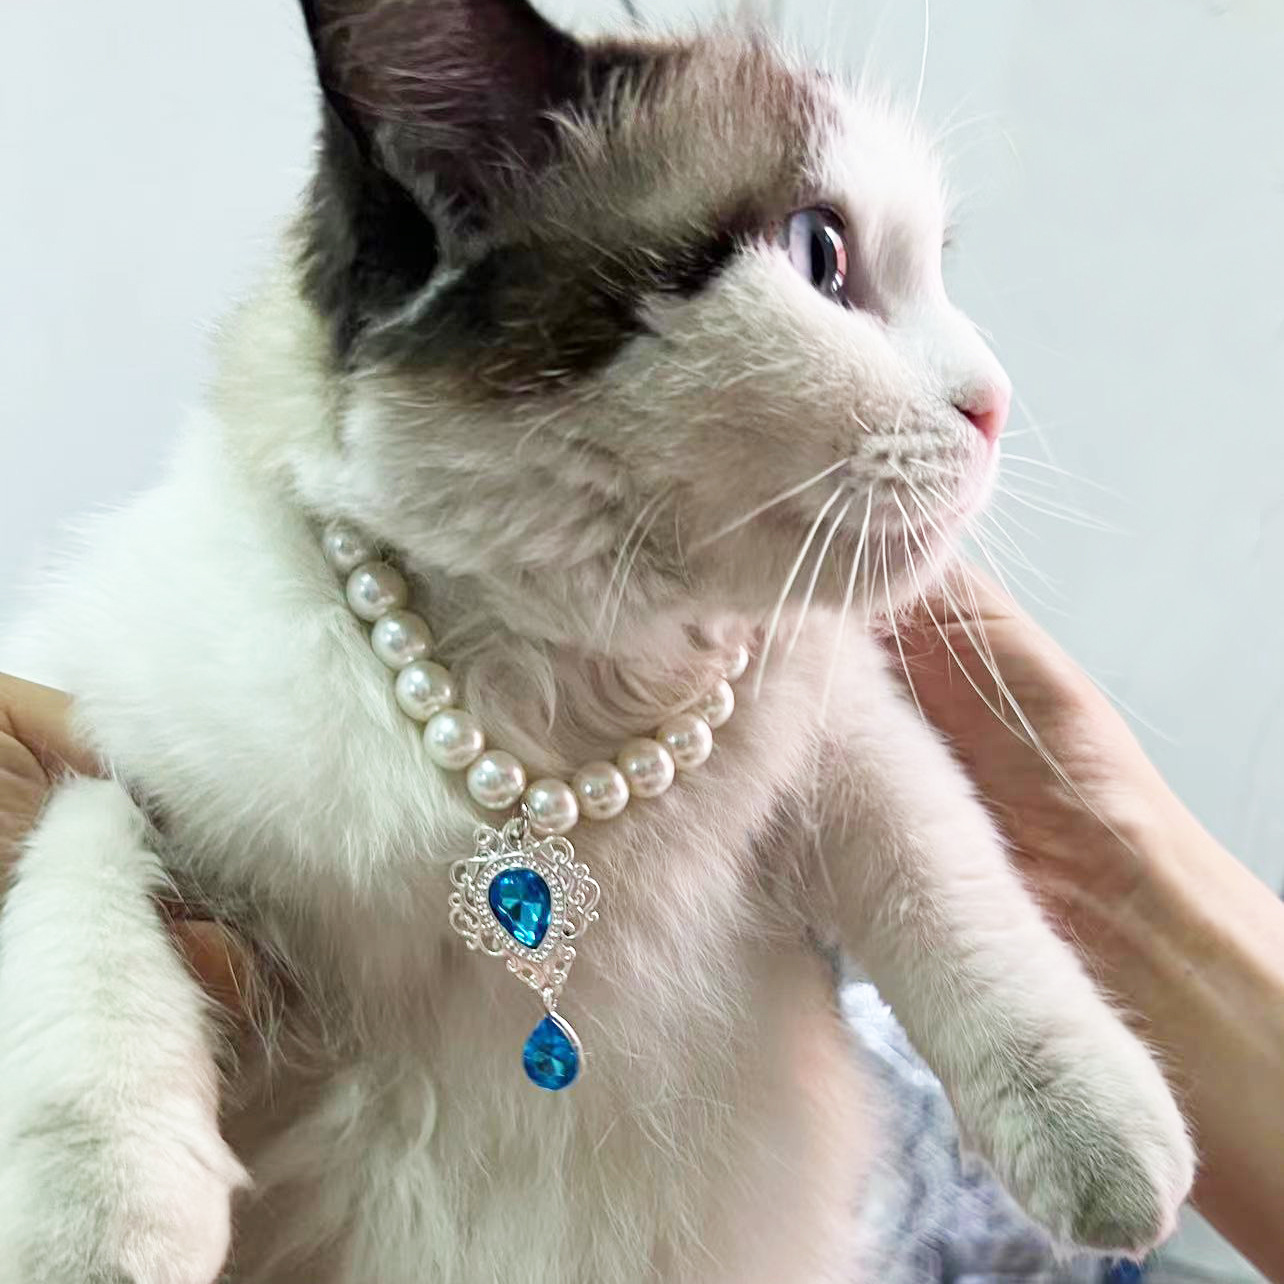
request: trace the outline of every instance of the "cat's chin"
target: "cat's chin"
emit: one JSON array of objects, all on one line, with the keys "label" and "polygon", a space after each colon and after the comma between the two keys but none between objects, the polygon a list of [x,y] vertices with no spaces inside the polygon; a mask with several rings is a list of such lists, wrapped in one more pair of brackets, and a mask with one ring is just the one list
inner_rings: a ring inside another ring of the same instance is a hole
[{"label": "cat's chin", "polygon": [[996,486],[1000,463],[1001,451],[1000,443],[996,441],[975,458],[971,466],[964,471],[957,484],[954,501],[957,512],[954,516],[958,525],[963,526],[981,513],[988,505]]}]

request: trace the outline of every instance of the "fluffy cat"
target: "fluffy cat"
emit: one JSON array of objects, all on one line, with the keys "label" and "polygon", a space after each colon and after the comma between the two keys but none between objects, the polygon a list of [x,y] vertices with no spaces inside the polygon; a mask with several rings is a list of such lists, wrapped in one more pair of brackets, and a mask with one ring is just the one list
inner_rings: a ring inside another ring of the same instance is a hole
[{"label": "fluffy cat", "polygon": [[[576,43],[518,0],[314,0],[303,5],[325,95],[317,179],[272,278],[223,335],[218,381],[158,487],[93,527],[83,556],[45,588],[11,665],[74,691],[83,727],[115,775],[61,785],[25,849],[0,925],[0,1283],[16,1284],[406,1284],[775,1284],[861,1279],[858,1209],[876,1141],[868,1085],[845,1035],[822,945],[841,946],[874,979],[945,1086],[964,1133],[1022,1204],[1061,1240],[1140,1254],[1168,1233],[1192,1177],[1192,1148],[1161,1073],[1038,913],[966,779],[890,678],[866,625],[912,598],[988,488],[1008,396],[1006,377],[941,285],[945,198],[931,150],[912,121],[782,57],[762,36],[724,28],[689,40]],[[569,775],[698,697],[742,642],[757,655],[711,758],[664,794],[571,834],[604,890],[600,921],[585,942],[562,1007],[583,1033],[589,1061],[580,1083],[554,1096],[524,1080],[519,1052],[540,1005],[499,963],[466,950],[447,925],[450,862],[469,854],[480,813],[459,777],[432,765],[322,552],[322,529],[342,518],[396,554],[469,710],[535,777]],[[171,946],[154,898],[174,887],[237,927],[279,982],[270,1024],[237,1041],[224,1032]],[[766,672],[764,629],[808,531],[820,568],[796,576]]]}]

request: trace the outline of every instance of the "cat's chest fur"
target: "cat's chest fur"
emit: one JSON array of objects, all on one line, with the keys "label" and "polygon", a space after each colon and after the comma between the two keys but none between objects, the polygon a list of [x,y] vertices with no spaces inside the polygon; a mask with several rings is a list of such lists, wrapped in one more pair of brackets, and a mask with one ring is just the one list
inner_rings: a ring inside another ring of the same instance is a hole
[{"label": "cat's chest fur", "polygon": [[[549,1096],[524,1080],[521,1045],[542,1014],[539,1001],[495,960],[469,952],[448,926],[449,863],[470,853],[478,814],[459,780],[432,765],[320,552],[317,530],[271,487],[260,486],[229,458],[221,424],[201,419],[162,485],[91,531],[83,558],[47,589],[5,664],[73,691],[92,738],[159,819],[162,858],[181,883],[284,957],[296,981],[276,1048],[250,1040],[227,1087],[224,1131],[256,1182],[237,1219],[236,1279],[250,1282],[523,1278],[542,1284],[588,1281],[796,1279],[842,1257],[864,1142],[863,1091],[833,1000],[833,976],[807,937],[815,916],[799,898],[808,808],[825,784],[825,747],[857,709],[852,690],[885,679],[866,639],[849,629],[826,734],[817,705],[832,651],[828,626],[810,628],[754,698],[751,672],[709,761],[654,801],[636,800],[613,822],[578,824],[571,837],[602,886],[601,917],[584,938],[561,1005],[585,1042],[585,1074],[569,1092]],[[513,1217],[544,1247],[536,1269]],[[583,1235],[578,1218],[610,1222],[611,1235]],[[580,748],[607,757],[614,744]]]},{"label": "cat's chest fur", "polygon": [[[390,681],[321,557],[314,527],[267,492],[243,484],[224,458],[213,424],[208,424],[187,446],[168,483],[100,527],[90,558],[36,621],[24,665],[75,691],[96,740],[121,774],[151,801],[165,829],[167,858],[191,890],[262,927],[301,965],[343,972],[338,980],[394,989],[460,943],[448,938],[449,862],[470,854],[479,813],[454,775],[429,762],[418,730],[393,701]],[[578,973],[620,985],[643,965],[674,973],[761,923],[770,903],[762,862],[795,858],[783,813],[798,814],[816,780],[822,745],[814,696],[822,639],[805,634],[795,655],[753,697],[749,678],[740,685],[737,714],[718,734],[714,756],[656,800],[636,801],[613,822],[581,822],[572,836],[603,888],[602,917],[586,941]],[[847,669],[868,662],[851,646]]]},{"label": "cat's chest fur", "polygon": [[[830,655],[825,637],[803,635],[792,661],[753,695],[750,676],[708,762],[654,801],[636,800],[613,822],[578,824],[571,837],[602,886],[601,918],[584,938],[561,1005],[585,1042],[585,1074],[569,1092],[550,1096],[524,1081],[520,1049],[542,1008],[497,960],[470,953],[448,927],[449,863],[470,853],[478,814],[461,785],[426,759],[419,729],[394,704],[390,678],[346,607],[309,523],[238,479],[207,423],[160,488],[98,528],[88,560],[46,598],[11,663],[74,691],[95,741],[153,807],[164,834],[163,858],[182,882],[287,958],[300,991],[286,1013],[281,1046],[258,1060],[252,1040],[226,1093],[225,1134],[254,1176],[255,1192],[237,1214],[237,1280],[455,1279],[483,1242],[496,1279],[625,1281],[645,1269],[656,1278],[713,1280],[707,1262],[724,1260],[727,1279],[786,1278],[820,1246],[846,1239],[849,1201],[821,1195],[855,1189],[863,1121],[860,1085],[834,1008],[830,970],[811,948],[794,878],[808,802],[819,784],[824,744],[813,693]],[[566,1210],[611,1219],[611,1236],[583,1235]],[[513,1218],[544,1246],[533,1265]],[[852,646],[845,672],[868,663]],[[793,1208],[783,1229],[772,1213]]]}]

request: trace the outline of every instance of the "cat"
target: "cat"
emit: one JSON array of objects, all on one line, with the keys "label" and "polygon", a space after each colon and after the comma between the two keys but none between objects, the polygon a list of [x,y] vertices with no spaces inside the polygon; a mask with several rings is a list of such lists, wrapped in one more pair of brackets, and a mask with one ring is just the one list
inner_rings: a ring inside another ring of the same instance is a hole
[{"label": "cat", "polygon": [[[1040,915],[968,781],[890,675],[873,632],[937,574],[992,481],[1010,388],[1003,370],[943,288],[944,182],[926,133],[889,102],[788,60],[761,32],[727,24],[694,36],[576,41],[519,0],[304,0],[324,111],[316,178],[270,276],[220,336],[218,375],[157,488],[91,526],[82,552],[44,585],[7,663],[74,692],[80,725],[113,774],[61,783],[26,845],[0,921],[0,1284],[386,1284],[848,1283],[869,1263],[859,1217],[878,1150],[876,1094],[842,1026],[827,948],[843,950],[874,980],[947,1090],[963,1134],[1027,1210],[1060,1240],[1139,1256],[1168,1234],[1192,1179],[1193,1149],[1160,1070]],[[367,537],[403,570],[465,709],[536,777],[562,778],[686,708],[754,653],[709,761],[609,821],[582,820],[570,836],[603,892],[559,1009],[581,1032],[585,1061],[577,1083],[555,1094],[526,1081],[519,1052],[542,1008],[500,962],[468,950],[449,925],[450,870],[489,815],[427,753],[330,564]],[[253,948],[272,1001],[249,1034],[228,1030],[172,949],[156,898],[179,894],[235,926]]]}]

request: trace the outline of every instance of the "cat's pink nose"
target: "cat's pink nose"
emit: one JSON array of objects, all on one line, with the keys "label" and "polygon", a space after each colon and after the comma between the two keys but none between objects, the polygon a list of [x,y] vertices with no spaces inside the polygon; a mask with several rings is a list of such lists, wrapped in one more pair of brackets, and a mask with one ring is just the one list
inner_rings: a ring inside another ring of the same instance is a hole
[{"label": "cat's pink nose", "polygon": [[972,390],[955,401],[956,408],[971,421],[989,443],[994,443],[1001,433],[1008,417],[1011,399],[1011,390],[1007,385],[990,384]]}]

